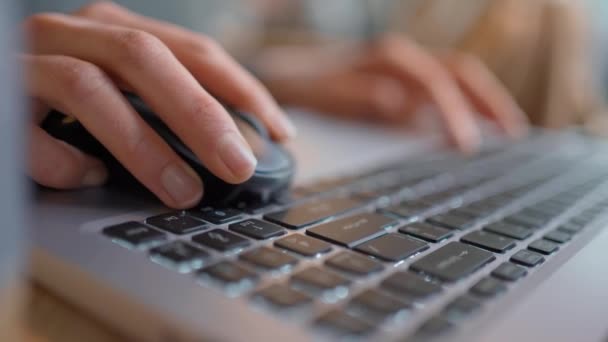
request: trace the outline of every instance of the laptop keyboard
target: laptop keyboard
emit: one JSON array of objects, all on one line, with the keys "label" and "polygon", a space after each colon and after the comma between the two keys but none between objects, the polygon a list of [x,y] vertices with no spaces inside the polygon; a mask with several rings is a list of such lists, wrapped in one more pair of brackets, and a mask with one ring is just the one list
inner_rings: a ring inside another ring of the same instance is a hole
[{"label": "laptop keyboard", "polygon": [[270,204],[240,202],[228,208],[205,207],[153,216],[140,221],[122,222],[102,229],[103,235],[137,253],[148,253],[152,261],[189,276],[202,285],[222,291],[229,297],[248,298],[253,305],[281,318],[311,325],[320,335],[360,337],[383,336],[426,338],[449,333],[538,269],[572,241],[608,208],[608,167],[586,143],[569,144],[575,147],[558,151],[554,148],[555,135],[540,135],[527,141],[503,148],[495,148],[471,159],[450,155],[420,158],[297,188]]}]

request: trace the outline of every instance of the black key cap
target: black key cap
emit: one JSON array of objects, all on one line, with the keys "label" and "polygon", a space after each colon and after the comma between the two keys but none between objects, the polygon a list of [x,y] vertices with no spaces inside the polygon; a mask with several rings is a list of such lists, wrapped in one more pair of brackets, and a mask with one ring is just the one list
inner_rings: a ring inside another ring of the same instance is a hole
[{"label": "black key cap", "polygon": [[310,267],[304,270],[298,272],[291,277],[292,281],[323,290],[327,290],[335,288],[339,286],[345,286],[349,284],[349,280],[336,273],[314,266],[316,267]]},{"label": "black key cap", "polygon": [[484,228],[484,230],[515,239],[519,240],[523,240],[528,238],[533,234],[532,230],[525,227],[505,222],[497,222],[490,224]]},{"label": "black key cap", "polygon": [[524,268],[510,262],[505,262],[501,264],[491,272],[492,276],[496,277],[503,280],[510,281],[515,281],[527,275],[527,270]]},{"label": "black key cap", "polygon": [[473,313],[481,307],[481,302],[474,298],[469,295],[462,295],[454,300],[444,308],[441,315],[447,319],[452,322],[456,322],[461,320],[465,318]]},{"label": "black key cap", "polygon": [[464,230],[471,227],[475,220],[474,218],[460,214],[448,212],[448,213],[441,214],[433,216],[427,219],[427,221],[433,224],[441,226],[452,229]]},{"label": "black key cap", "polygon": [[501,293],[505,292],[507,288],[505,284],[499,280],[495,278],[489,277],[485,277],[475,284],[470,290],[470,292],[478,296],[488,298],[493,297]]},{"label": "black key cap", "polygon": [[366,256],[347,251],[342,251],[328,259],[324,262],[329,266],[339,270],[347,272],[355,275],[364,276],[382,270],[383,268],[382,264]]},{"label": "black key cap", "polygon": [[281,227],[271,223],[255,219],[248,219],[243,221],[231,224],[229,227],[230,230],[237,232],[252,238],[259,239],[266,239],[284,234],[284,229]]},{"label": "black key cap", "polygon": [[314,238],[299,234],[292,234],[288,236],[275,241],[275,245],[277,246],[291,251],[305,256],[315,256],[319,254],[325,253],[331,250],[331,245],[323,241]]},{"label": "black key cap", "polygon": [[382,287],[394,293],[418,298],[425,298],[438,293],[442,291],[442,287],[439,285],[410,272],[401,271],[393,274],[384,280],[381,284]]},{"label": "black key cap", "polygon": [[228,223],[239,219],[242,213],[238,210],[230,208],[222,208],[204,207],[197,210],[192,210],[188,211],[188,214],[214,224],[219,224],[217,225]]},{"label": "black key cap", "polygon": [[184,214],[165,214],[161,215],[155,216],[146,219],[146,223],[157,228],[168,231],[175,234],[186,234],[207,228],[207,226],[205,223]]},{"label": "black key cap", "polygon": [[491,233],[483,231],[475,231],[468,234],[461,238],[461,241],[496,252],[503,253],[508,250],[515,246],[515,240],[505,237]]},{"label": "black key cap", "polygon": [[551,254],[559,249],[559,245],[553,242],[547,240],[541,239],[540,239],[531,243],[528,247],[531,250],[547,255]]},{"label": "black key cap", "polygon": [[484,250],[458,242],[451,242],[446,245],[423,257],[410,266],[414,271],[425,273],[445,281],[450,282],[456,281],[474,272],[486,264],[496,259],[493,254]]},{"label": "black key cap", "polygon": [[220,281],[224,283],[236,283],[244,281],[251,281],[257,279],[257,274],[233,262],[228,261],[224,261],[219,263],[205,268],[201,270],[199,274],[204,277],[210,277],[216,280]]},{"label": "black key cap", "polygon": [[157,243],[166,240],[166,235],[141,223],[133,221],[128,222],[108,227],[103,229],[103,234],[119,242],[125,242],[133,246],[139,246]]},{"label": "black key cap", "polygon": [[374,329],[373,325],[364,321],[341,310],[333,310],[317,318],[316,324],[322,327],[332,329],[342,334],[351,335],[362,335],[370,333]]},{"label": "black key cap", "polygon": [[572,237],[572,235],[563,231],[555,230],[551,232],[550,232],[545,235],[544,234],[544,239],[559,243],[564,243],[570,241]]},{"label": "black key cap", "polygon": [[392,233],[380,237],[357,246],[356,250],[376,257],[388,261],[400,261],[428,248],[429,246],[424,242],[396,233]]},{"label": "black key cap", "polygon": [[447,332],[455,326],[452,323],[446,319],[440,316],[434,316],[428,320],[417,329],[416,335],[422,337],[437,336],[443,334]]},{"label": "black key cap", "polygon": [[422,213],[432,208],[431,204],[420,202],[409,202],[393,206],[388,208],[382,209],[382,211],[405,218],[410,218],[418,216]]},{"label": "black key cap", "polygon": [[527,250],[520,250],[512,256],[510,260],[521,265],[529,267],[533,267],[541,263],[545,260],[543,256],[535,252]]},{"label": "black key cap", "polygon": [[312,301],[312,298],[305,294],[301,292],[296,290],[285,284],[274,284],[261,290],[254,295],[261,298],[277,306],[285,308],[290,307],[294,307],[309,303]]},{"label": "black key cap", "polygon": [[358,295],[352,299],[351,303],[357,306],[364,308],[373,312],[373,313],[385,316],[394,314],[398,312],[411,307],[413,303],[410,301],[396,298],[374,289],[368,289]]},{"label": "black key cap", "polygon": [[368,240],[386,233],[386,229],[392,226],[396,221],[384,215],[373,213],[365,213],[347,217],[320,225],[307,230],[307,234],[330,241],[334,243],[349,247],[356,245],[364,241]]},{"label": "black key cap", "polygon": [[346,212],[362,205],[362,203],[353,199],[345,198],[326,198],[320,200],[303,203],[281,211],[271,213],[264,216],[266,220],[279,224],[292,229],[297,229],[307,225],[313,224],[336,215]]},{"label": "black key cap", "polygon": [[530,215],[520,214],[522,213],[516,213],[505,218],[504,220],[511,223],[522,225],[531,229],[537,229],[542,228],[546,224],[548,220],[538,217]]},{"label": "black key cap", "polygon": [[399,231],[406,234],[431,242],[438,242],[452,236],[453,232],[450,230],[432,225],[427,223],[421,222],[417,222],[400,228]]},{"label": "black key cap", "polygon": [[557,230],[562,231],[573,235],[574,234],[578,233],[583,230],[586,227],[583,225],[576,224],[572,222],[568,222],[559,226]]},{"label": "black key cap", "polygon": [[216,229],[200,234],[193,236],[192,239],[195,242],[212,248],[221,251],[226,251],[244,247],[248,246],[250,242],[248,240],[237,235],[221,229]]},{"label": "black key cap", "polygon": [[203,260],[208,257],[209,254],[201,249],[183,241],[176,240],[167,244],[151,249],[150,252],[153,258],[159,257],[176,265],[189,264],[194,268],[202,266]]},{"label": "black key cap", "polygon": [[299,261],[294,257],[278,250],[270,247],[263,246],[259,248],[242,253],[239,257],[240,259],[251,263],[257,266],[273,270],[292,265],[296,264]]}]

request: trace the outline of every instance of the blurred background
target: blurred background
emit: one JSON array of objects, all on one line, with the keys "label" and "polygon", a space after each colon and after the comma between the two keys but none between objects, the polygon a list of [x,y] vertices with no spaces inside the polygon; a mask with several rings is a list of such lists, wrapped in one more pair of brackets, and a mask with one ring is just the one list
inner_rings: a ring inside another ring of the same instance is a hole
[{"label": "blurred background", "polygon": [[[551,0],[526,1],[522,0],[331,0],[184,0],[176,1],[154,0],[118,0],[116,2],[143,14],[176,23],[211,36],[220,41],[227,50],[246,64],[249,58],[261,49],[271,46],[290,44],[329,44],[342,41],[371,39],[385,32],[399,32],[433,49],[454,49],[474,54],[482,59],[507,87],[534,123],[550,127],[562,127],[568,124],[590,122],[598,131],[608,126],[603,112],[608,80],[608,22],[603,20],[608,11],[608,2],[600,0],[563,1]],[[73,11],[86,4],[87,0],[28,0],[25,15],[41,11]]]}]

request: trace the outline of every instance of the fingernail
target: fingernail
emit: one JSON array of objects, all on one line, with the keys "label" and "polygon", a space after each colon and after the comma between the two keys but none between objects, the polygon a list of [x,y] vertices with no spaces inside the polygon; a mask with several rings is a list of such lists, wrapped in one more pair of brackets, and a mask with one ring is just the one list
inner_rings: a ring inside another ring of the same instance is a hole
[{"label": "fingernail", "polygon": [[230,132],[221,137],[218,146],[218,152],[221,159],[231,172],[235,178],[242,181],[251,176],[257,164],[257,160],[253,154],[250,148],[241,136],[234,132]]},{"label": "fingernail", "polygon": [[94,167],[86,171],[85,175],[83,177],[81,182],[82,186],[88,187],[93,186],[98,186],[104,184],[107,178],[107,170],[102,166],[98,167]]},{"label": "fingernail", "polygon": [[184,206],[184,207],[196,204],[200,199],[202,195],[202,183],[200,179],[190,167],[184,164],[178,163],[171,163],[162,170],[161,177],[162,184],[165,190],[179,206]]}]

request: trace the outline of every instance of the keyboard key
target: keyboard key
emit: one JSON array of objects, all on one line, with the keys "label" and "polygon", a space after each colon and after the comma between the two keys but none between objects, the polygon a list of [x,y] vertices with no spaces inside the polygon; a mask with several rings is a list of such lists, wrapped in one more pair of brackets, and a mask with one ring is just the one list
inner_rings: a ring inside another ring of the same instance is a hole
[{"label": "keyboard key", "polygon": [[395,222],[395,220],[384,215],[373,213],[364,213],[330,222],[308,229],[307,234],[333,242],[344,246],[351,247],[362,242],[386,233],[386,229],[392,226]]},{"label": "keyboard key", "polygon": [[242,253],[239,257],[240,259],[248,262],[260,267],[272,270],[278,269],[287,266],[295,265],[298,261],[295,257],[292,256],[270,247],[263,246],[259,248]]},{"label": "keyboard key", "polygon": [[496,259],[493,254],[484,250],[458,242],[451,242],[446,245],[427,255],[415,262],[410,266],[412,270],[425,273],[444,281],[453,282],[465,277],[474,272],[486,264]]},{"label": "keyboard key", "polygon": [[291,277],[292,281],[323,290],[333,289],[339,286],[345,286],[349,284],[349,280],[336,273],[323,269],[323,268],[314,266],[298,272]]},{"label": "keyboard key", "polygon": [[452,236],[453,232],[450,230],[432,225],[427,223],[421,222],[410,224],[400,228],[399,231],[406,234],[431,242],[438,242],[448,238]]},{"label": "keyboard key", "polygon": [[176,234],[187,234],[192,232],[201,230],[207,228],[206,224],[187,215],[183,214],[163,214],[146,219],[146,223],[157,228]]},{"label": "keyboard key", "polygon": [[543,227],[548,221],[547,219],[535,216],[522,214],[521,213],[517,213],[506,217],[504,220],[510,223],[521,225],[531,229],[538,229]]},{"label": "keyboard key", "polygon": [[465,294],[457,298],[447,305],[443,310],[441,315],[450,321],[453,322],[461,321],[462,319],[467,317],[476,311],[481,307],[481,302],[478,300],[470,296]]},{"label": "keyboard key", "polygon": [[296,229],[319,222],[323,220],[343,213],[358,207],[363,203],[353,199],[339,197],[341,198],[327,198],[299,204],[287,209],[265,215],[264,218],[269,221],[273,222],[292,229]]},{"label": "keyboard key", "polygon": [[478,230],[470,233],[461,238],[461,241],[496,252],[503,253],[508,250],[515,246],[515,240],[488,232]]},{"label": "keyboard key", "polygon": [[238,210],[230,208],[222,208],[204,207],[202,208],[188,211],[188,214],[201,219],[205,221],[213,223],[218,225],[228,223],[237,220],[241,217],[242,213]]},{"label": "keyboard key", "polygon": [[550,232],[545,235],[544,236],[544,240],[545,239],[562,244],[571,240],[572,236],[571,234],[561,231],[557,230],[553,230],[555,231]]},{"label": "keyboard key", "polygon": [[368,254],[387,261],[400,261],[426,249],[429,247],[426,243],[397,233],[392,233],[380,237],[357,246],[355,249],[360,252]]},{"label": "keyboard key", "polygon": [[527,250],[520,250],[512,256],[510,260],[521,265],[529,267],[533,267],[541,263],[545,260],[543,256],[535,252]]},{"label": "keyboard key", "polygon": [[365,256],[355,253],[347,251],[342,251],[337,254],[327,259],[325,263],[329,266],[339,270],[347,272],[355,275],[364,276],[382,270],[383,268],[382,264],[377,261]]},{"label": "keyboard key", "polygon": [[413,303],[410,301],[396,298],[373,289],[369,289],[364,291],[352,299],[351,303],[355,305],[366,309],[380,315],[384,316],[391,315],[411,307]]},{"label": "keyboard key", "polygon": [[171,262],[172,263],[178,265],[187,263],[192,264],[196,263],[196,267],[202,266],[202,260],[206,259],[209,255],[209,254],[201,249],[183,241],[176,240],[167,244],[156,247],[150,250],[150,254],[154,257],[160,257]]},{"label": "keyboard key", "polygon": [[312,302],[312,298],[305,294],[292,288],[285,284],[273,284],[257,292],[254,296],[259,297],[277,306],[285,308],[298,306]]},{"label": "keyboard key", "polygon": [[200,234],[193,236],[192,239],[195,242],[212,248],[221,251],[226,251],[246,247],[251,243],[248,240],[237,235],[221,229],[215,229],[210,231]]},{"label": "keyboard key", "polygon": [[316,256],[316,255],[328,252],[331,250],[331,245],[323,241],[303,235],[299,234],[292,234],[288,236],[275,241],[275,245],[277,246],[291,251],[305,256]]},{"label": "keyboard key", "polygon": [[393,274],[384,280],[381,284],[382,287],[394,293],[407,296],[419,298],[425,298],[438,293],[442,291],[442,287],[439,285],[417,275],[413,273],[404,271],[400,271]]},{"label": "keyboard key", "polygon": [[523,240],[529,238],[533,233],[533,231],[525,227],[505,222],[496,222],[485,226],[484,230],[501,235],[519,240]]},{"label": "keyboard key", "polygon": [[341,310],[332,310],[317,319],[316,324],[322,327],[331,329],[343,334],[358,336],[370,333],[374,328],[374,326],[364,321]]},{"label": "keyboard key", "polygon": [[441,226],[452,229],[464,230],[471,227],[476,220],[472,217],[450,212],[446,213],[433,216],[427,219],[427,221],[433,224]]},{"label": "keyboard key", "polygon": [[504,262],[491,272],[492,276],[496,277],[503,280],[510,281],[515,281],[527,275],[527,270],[524,268],[515,264],[508,262]]},{"label": "keyboard key", "polygon": [[434,207],[430,204],[421,202],[407,202],[398,205],[387,208],[382,209],[382,211],[405,218],[410,218],[419,216],[422,213]]},{"label": "keyboard key", "polygon": [[249,219],[229,225],[229,229],[255,239],[266,239],[284,234],[285,230],[281,227],[271,223],[255,219]]},{"label": "keyboard key", "polygon": [[133,246],[139,246],[157,243],[166,240],[166,235],[141,223],[133,221],[128,222],[108,227],[103,229],[103,234],[113,239],[121,242],[125,242]]},{"label": "keyboard key", "polygon": [[583,225],[576,224],[572,222],[568,222],[559,226],[557,230],[562,231],[573,235],[578,233],[583,230],[586,227]]},{"label": "keyboard key", "polygon": [[443,334],[447,332],[454,327],[453,323],[440,316],[434,316],[426,321],[426,322],[419,327],[416,333],[416,336],[423,337],[437,336]]},{"label": "keyboard key", "polygon": [[219,263],[205,268],[201,270],[200,275],[204,277],[210,277],[216,280],[220,281],[224,283],[238,283],[244,281],[252,281],[257,278],[257,274],[233,262],[228,261],[224,261]]},{"label": "keyboard key", "polygon": [[489,298],[497,295],[506,291],[507,289],[506,285],[499,280],[495,278],[489,277],[485,277],[475,284],[470,290],[470,292],[477,296]]},{"label": "keyboard key", "polygon": [[547,240],[541,239],[540,239],[531,243],[528,247],[531,250],[547,255],[551,254],[559,249],[559,245],[553,242]]}]

